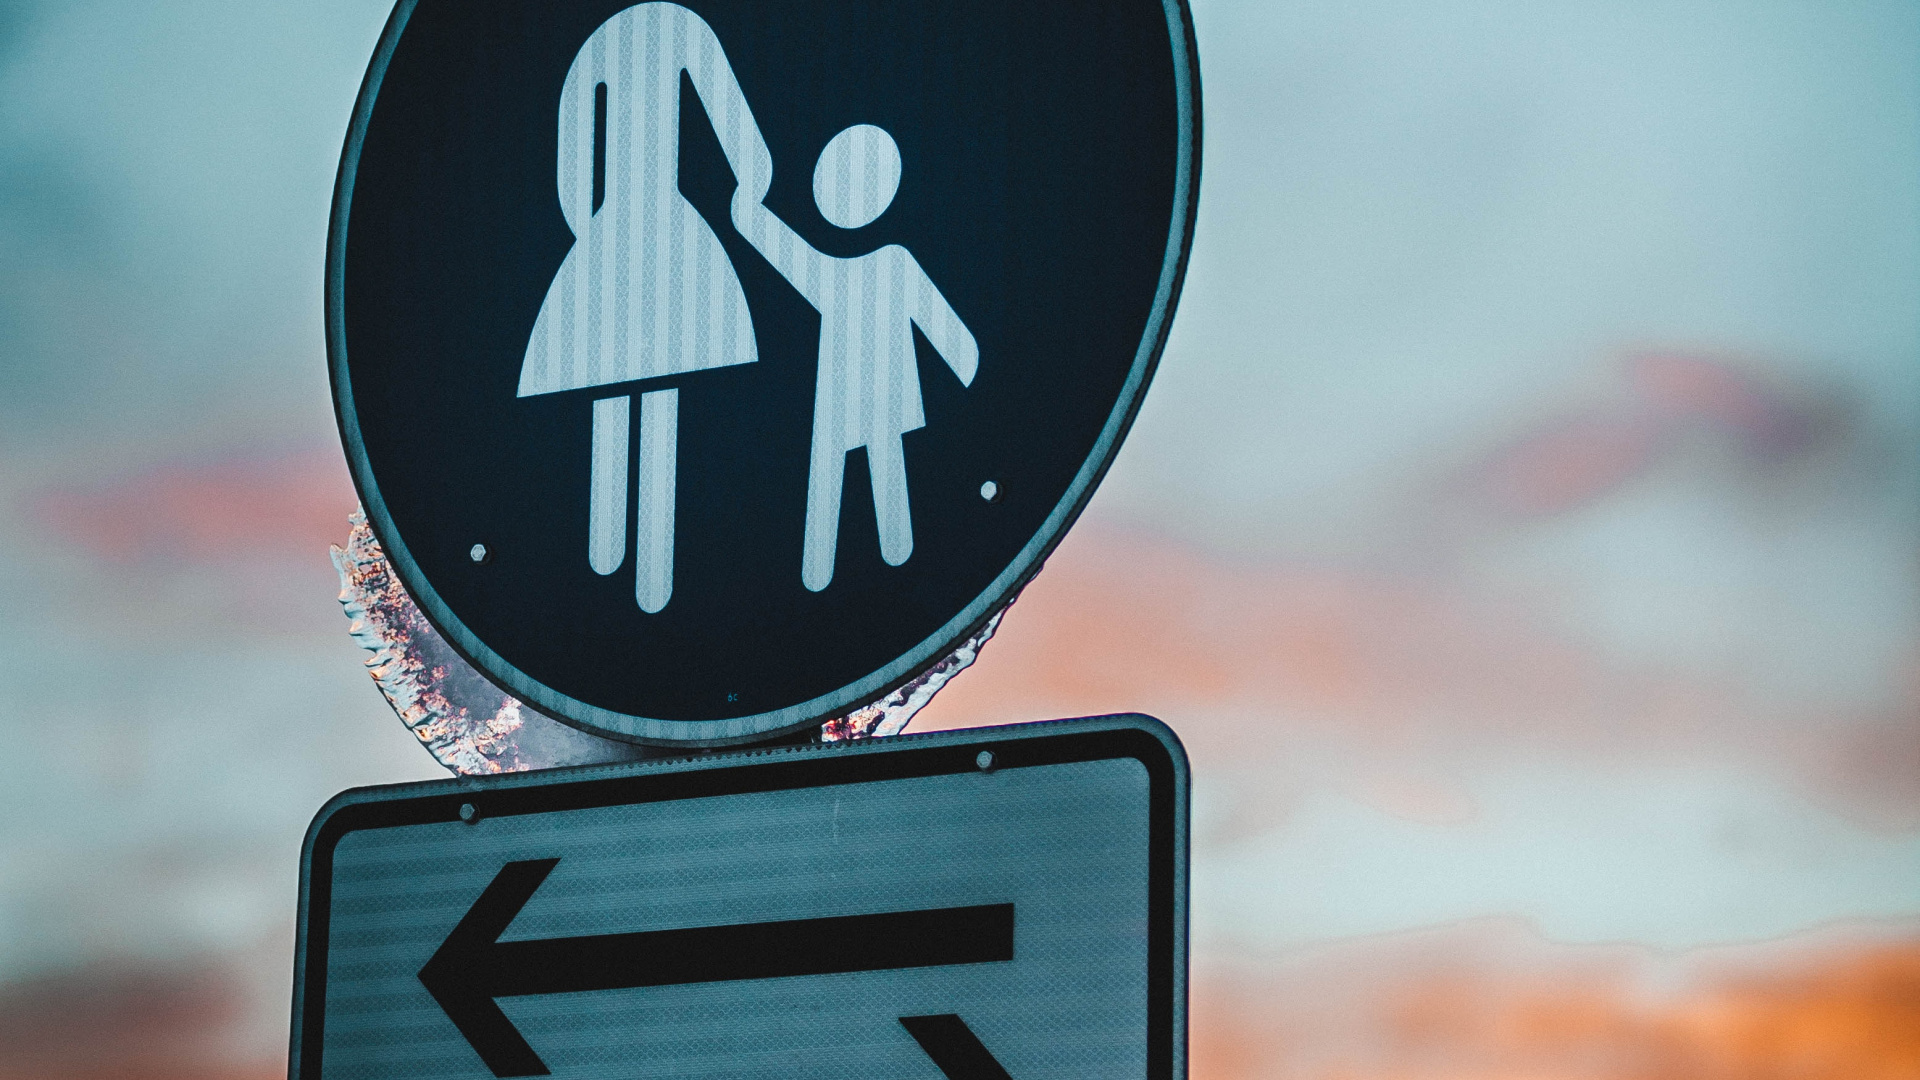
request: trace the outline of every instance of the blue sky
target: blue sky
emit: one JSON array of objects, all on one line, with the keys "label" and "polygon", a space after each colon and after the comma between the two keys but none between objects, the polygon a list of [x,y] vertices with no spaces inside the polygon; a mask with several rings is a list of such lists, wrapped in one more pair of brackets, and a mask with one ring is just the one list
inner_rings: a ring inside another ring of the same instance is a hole
[{"label": "blue sky", "polygon": [[[1095,703],[1036,657],[1059,646],[1075,581],[1149,609],[1162,598],[1242,668],[1223,693],[1172,676],[1137,693],[1192,738],[1202,771],[1195,923],[1208,949],[1272,951],[1496,915],[1522,917],[1549,939],[1683,948],[1791,936],[1839,921],[1920,919],[1920,793],[1808,746],[1908,754],[1920,702],[1920,8],[1904,3],[1205,3],[1196,10],[1207,108],[1205,179],[1191,273],[1169,350],[1138,425],[1082,531],[929,723],[1023,719]],[[340,138],[385,5],[75,0],[0,8],[0,586],[12,630],[0,650],[0,738],[15,766],[0,800],[0,980],[107,956],[238,951],[277,937],[291,915],[294,852],[306,817],[335,789],[435,773],[368,684],[334,601],[324,528],[263,545],[252,531],[201,537],[182,502],[253,483],[346,518],[319,328],[322,249]],[[1279,613],[1208,593],[1249,581],[1331,580],[1368,601],[1343,614],[1394,688],[1321,701],[1294,691],[1291,653],[1231,652]],[[1531,699],[1487,691],[1505,668],[1544,664],[1543,641],[1576,672]],[[1513,507],[1482,495],[1543,459],[1554,499]],[[1460,812],[1426,815],[1371,793],[1413,778]],[[1258,827],[1207,838],[1206,824],[1271,798]],[[105,551],[84,521],[132,531],[132,554]],[[1678,370],[1720,386],[1704,399],[1672,388]],[[1460,647],[1461,625],[1487,628],[1488,641]]]}]

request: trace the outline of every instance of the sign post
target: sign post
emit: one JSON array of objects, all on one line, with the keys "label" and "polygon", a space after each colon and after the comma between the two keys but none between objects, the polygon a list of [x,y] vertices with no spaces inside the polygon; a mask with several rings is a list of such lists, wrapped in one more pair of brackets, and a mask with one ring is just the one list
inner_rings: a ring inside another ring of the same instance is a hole
[{"label": "sign post", "polygon": [[678,1077],[723,1075],[738,1080],[863,1076],[960,1080],[1180,1080],[1184,1077],[1188,774],[1179,742],[1157,720],[1123,716],[347,791],[317,816],[305,843],[291,1077]]}]

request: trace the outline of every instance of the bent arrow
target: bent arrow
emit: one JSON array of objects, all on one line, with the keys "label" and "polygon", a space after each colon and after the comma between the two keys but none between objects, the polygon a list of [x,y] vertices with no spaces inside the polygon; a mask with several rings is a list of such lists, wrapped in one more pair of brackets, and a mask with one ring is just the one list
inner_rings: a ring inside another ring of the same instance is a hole
[{"label": "bent arrow", "polygon": [[421,982],[496,1077],[548,1075],[549,1070],[495,1002],[505,997],[1007,961],[1014,959],[1014,906],[1002,904],[524,941],[497,940],[560,860],[515,861],[503,867],[419,973]]},{"label": "bent arrow", "polygon": [[1012,1080],[1011,1076],[979,1039],[961,1017],[955,1014],[900,1017],[899,1021],[949,1080]]}]

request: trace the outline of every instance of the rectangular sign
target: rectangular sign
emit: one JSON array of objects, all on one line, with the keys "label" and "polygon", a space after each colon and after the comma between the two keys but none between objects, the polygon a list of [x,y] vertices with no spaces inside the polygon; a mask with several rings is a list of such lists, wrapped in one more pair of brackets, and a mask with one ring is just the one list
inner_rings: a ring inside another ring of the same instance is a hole
[{"label": "rectangular sign", "polygon": [[296,1080],[537,1076],[666,1080],[940,1080],[1185,1080],[1188,773],[1179,741],[1157,720],[1120,716],[356,790],[337,796],[313,821],[304,850],[290,1076]]}]

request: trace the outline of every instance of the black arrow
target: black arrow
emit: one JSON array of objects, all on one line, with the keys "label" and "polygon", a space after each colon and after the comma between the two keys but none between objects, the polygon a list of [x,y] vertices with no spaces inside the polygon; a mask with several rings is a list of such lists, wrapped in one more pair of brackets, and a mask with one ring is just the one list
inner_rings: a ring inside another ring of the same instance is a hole
[{"label": "black arrow", "polygon": [[954,1014],[899,1017],[900,1022],[949,1080],[1013,1080],[1008,1073],[987,1049],[962,1018]]},{"label": "black arrow", "polygon": [[517,861],[504,866],[419,973],[419,979],[496,1077],[548,1075],[549,1070],[497,1005],[495,998],[708,982],[788,977],[1013,960],[1014,907],[1003,904],[525,941],[497,940],[560,860]]}]

